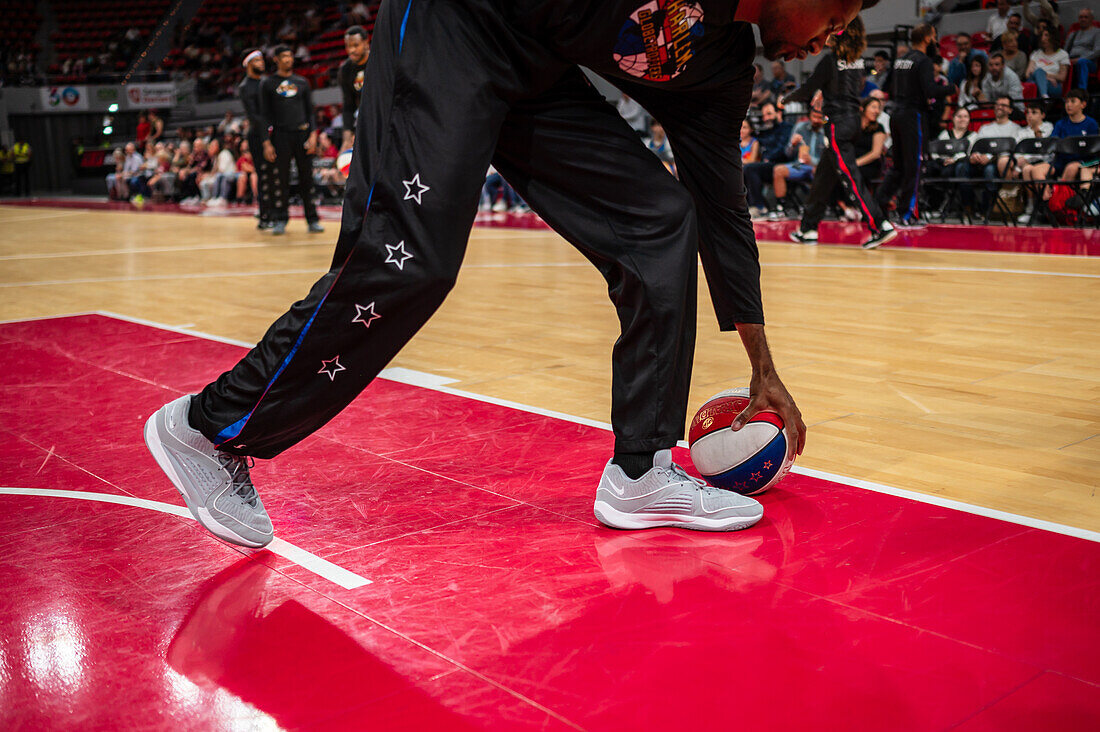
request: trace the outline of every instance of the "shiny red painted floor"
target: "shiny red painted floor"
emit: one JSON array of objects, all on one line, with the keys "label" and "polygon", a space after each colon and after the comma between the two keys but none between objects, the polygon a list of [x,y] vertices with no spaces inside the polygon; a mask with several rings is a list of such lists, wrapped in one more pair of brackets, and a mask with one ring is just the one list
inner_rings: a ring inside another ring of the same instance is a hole
[{"label": "shiny red painted floor", "polygon": [[[219,543],[192,521],[140,508],[59,497],[0,495],[0,728],[314,729],[697,729],[1084,730],[1100,726],[1100,545],[1081,540],[798,475],[764,496],[765,519],[751,530],[725,535],[672,531],[618,532],[598,526],[591,514],[592,490],[612,442],[603,430],[381,379],[325,429],[253,473],[282,538],[373,581],[349,591],[271,552],[250,553]],[[0,486],[104,493],[181,503],[143,448],[140,425],[160,404],[213,378],[244,352],[236,346],[96,315],[0,324]]]},{"label": "shiny red painted floor", "polygon": [[[930,225],[922,228],[905,230],[883,249],[935,249],[1077,256],[1100,256],[1100,231],[1094,229],[1000,226]],[[246,217],[254,215],[254,208],[250,206],[231,206],[224,208],[209,208],[199,205],[182,205],[174,203],[144,203],[140,208],[131,203],[90,198],[0,199],[0,205],[35,206],[99,210],[164,213],[181,213],[214,216]],[[826,221],[820,227],[820,245],[860,245],[869,235],[867,229],[860,223]],[[520,214],[482,212],[477,215],[474,225],[482,227],[537,229],[550,229],[538,215],[529,212]],[[798,225],[794,220],[773,221],[762,220],[753,222],[759,240],[787,242],[789,233]],[[339,221],[341,208],[337,206],[319,206],[322,219]],[[292,207],[291,216],[297,218],[302,216],[301,207]]]}]

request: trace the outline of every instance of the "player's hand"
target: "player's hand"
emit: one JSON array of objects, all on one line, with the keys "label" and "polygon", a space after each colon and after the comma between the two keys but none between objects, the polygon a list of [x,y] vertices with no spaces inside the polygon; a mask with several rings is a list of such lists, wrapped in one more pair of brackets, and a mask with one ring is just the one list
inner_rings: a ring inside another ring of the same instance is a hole
[{"label": "player's hand", "polygon": [[795,437],[794,444],[789,447],[788,458],[803,452],[807,429],[797,405],[775,372],[762,376],[754,372],[750,385],[750,400],[748,405],[735,419],[731,425],[732,431],[739,431],[753,416],[762,411],[771,411],[779,414],[784,424]]},{"label": "player's hand", "polygon": [[269,140],[265,140],[263,144],[263,157],[270,163],[276,162],[276,152],[273,143]]},{"label": "player's hand", "polygon": [[793,147],[799,145],[803,142],[803,138],[801,134],[796,134],[791,137],[790,146]]}]

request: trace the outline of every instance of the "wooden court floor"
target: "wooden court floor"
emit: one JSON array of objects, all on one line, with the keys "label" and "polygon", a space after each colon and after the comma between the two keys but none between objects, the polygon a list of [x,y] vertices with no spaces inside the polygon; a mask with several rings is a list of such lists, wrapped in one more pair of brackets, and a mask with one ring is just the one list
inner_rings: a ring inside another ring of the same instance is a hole
[{"label": "wooden court floor", "polygon": [[[1100,527],[1100,262],[1095,258],[906,249],[865,252],[856,248],[760,243],[769,340],[780,372],[811,429],[800,466],[1096,531]],[[0,321],[102,310],[251,342],[328,267],[337,224],[331,221],[325,234],[308,235],[299,219],[281,240],[255,231],[252,220],[0,206]],[[610,349],[618,329],[602,278],[558,236],[547,231],[475,229],[457,287],[434,319],[391,364],[454,379],[454,388],[601,421],[609,420]],[[748,384],[749,366],[735,335],[718,333],[705,287],[701,287],[698,342],[692,388],[693,409],[716,390]]]}]

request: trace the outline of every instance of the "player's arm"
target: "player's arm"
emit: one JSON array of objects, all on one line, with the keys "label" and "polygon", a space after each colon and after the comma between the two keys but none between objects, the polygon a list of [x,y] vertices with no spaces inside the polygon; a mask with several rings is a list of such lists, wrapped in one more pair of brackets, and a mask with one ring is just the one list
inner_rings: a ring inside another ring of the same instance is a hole
[{"label": "player's arm", "polygon": [[275,93],[272,79],[268,78],[263,81],[260,88],[260,105],[263,124],[261,131],[263,138],[263,157],[270,163],[274,163],[276,159],[276,152],[271,137],[273,131],[274,117],[274,111],[273,98]]},{"label": "player's arm", "polygon": [[811,75],[801,87],[779,98],[782,106],[788,103],[809,103],[815,94],[829,85],[836,73],[835,63],[831,54],[827,54],[819,60]]},{"label": "player's arm", "polygon": [[343,104],[342,111],[343,132],[342,151],[353,147],[355,134],[355,105],[354,74],[349,66],[345,65],[340,68],[340,84]]},{"label": "player's arm", "polygon": [[807,429],[799,409],[777,374],[767,342],[763,324],[747,323],[737,323],[737,330],[752,366],[752,374],[750,382],[750,403],[732,423],[730,428],[735,431],[742,428],[752,416],[761,411],[773,411],[781,416],[785,425],[796,433],[796,444],[792,446],[796,454],[801,454],[804,450]]},{"label": "player's arm", "polygon": [[305,147],[308,154],[314,154],[316,147],[318,132],[315,126],[315,109],[312,100],[312,92],[310,84],[306,80],[302,101],[305,110],[309,134]]}]

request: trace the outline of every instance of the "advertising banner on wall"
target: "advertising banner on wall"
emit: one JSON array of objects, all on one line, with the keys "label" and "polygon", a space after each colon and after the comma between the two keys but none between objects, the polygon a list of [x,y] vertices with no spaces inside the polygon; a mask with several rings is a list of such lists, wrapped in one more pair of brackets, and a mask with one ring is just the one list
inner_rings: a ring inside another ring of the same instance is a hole
[{"label": "advertising banner on wall", "polygon": [[176,103],[176,87],[174,83],[135,83],[124,86],[129,108],[154,108],[173,107]]},{"label": "advertising banner on wall", "polygon": [[41,104],[43,109],[49,111],[66,111],[71,110],[76,111],[87,110],[89,106],[88,88],[82,85],[78,86],[60,86],[42,87],[40,91],[42,96]]}]

